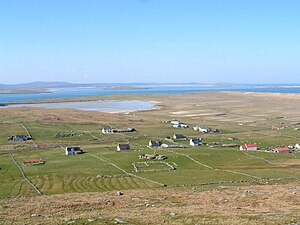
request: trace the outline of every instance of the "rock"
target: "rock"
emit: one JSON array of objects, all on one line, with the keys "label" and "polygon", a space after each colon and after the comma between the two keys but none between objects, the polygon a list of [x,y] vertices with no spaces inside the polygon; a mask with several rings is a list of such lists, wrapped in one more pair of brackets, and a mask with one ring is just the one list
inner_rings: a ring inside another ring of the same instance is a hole
[{"label": "rock", "polygon": [[118,223],[122,223],[123,224],[127,223],[126,220],[127,219],[121,218],[115,218],[115,221]]},{"label": "rock", "polygon": [[116,196],[120,196],[125,194],[124,193],[120,191],[119,190],[116,194],[118,195]]}]

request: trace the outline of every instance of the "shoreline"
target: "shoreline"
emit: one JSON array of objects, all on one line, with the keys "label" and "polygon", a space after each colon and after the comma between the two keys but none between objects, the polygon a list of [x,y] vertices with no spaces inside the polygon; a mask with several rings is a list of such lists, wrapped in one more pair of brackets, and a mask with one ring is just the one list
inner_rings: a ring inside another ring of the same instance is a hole
[{"label": "shoreline", "polygon": [[29,108],[34,108],[55,109],[72,109],[86,111],[93,111],[111,113],[128,113],[138,111],[145,111],[158,109],[157,105],[155,101],[128,100],[88,100],[86,101],[66,101],[62,102],[30,103],[25,103],[5,105],[0,108],[4,109],[11,108],[20,108],[24,107]]}]

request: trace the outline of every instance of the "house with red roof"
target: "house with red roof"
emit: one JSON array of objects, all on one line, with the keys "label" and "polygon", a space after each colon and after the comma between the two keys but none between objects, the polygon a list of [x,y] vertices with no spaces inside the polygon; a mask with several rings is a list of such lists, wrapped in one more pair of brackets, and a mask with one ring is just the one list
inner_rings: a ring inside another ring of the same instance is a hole
[{"label": "house with red roof", "polygon": [[241,146],[240,145],[240,150],[257,150],[258,148],[256,143],[252,144],[251,143],[249,144],[245,144]]}]

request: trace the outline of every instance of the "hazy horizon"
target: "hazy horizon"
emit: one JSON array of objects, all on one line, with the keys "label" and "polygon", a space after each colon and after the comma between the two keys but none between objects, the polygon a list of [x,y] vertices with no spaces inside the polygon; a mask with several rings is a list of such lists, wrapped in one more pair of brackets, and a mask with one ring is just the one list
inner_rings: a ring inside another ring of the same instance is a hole
[{"label": "hazy horizon", "polygon": [[299,1],[260,0],[214,0],[210,1],[192,0],[116,0],[112,1],[102,0],[81,1],[77,0],[46,0],[42,1],[32,0],[1,1],[0,4],[0,75],[0,84],[26,83],[41,80],[48,82],[58,81],[76,83],[187,83],[194,82],[207,84],[224,83],[253,84],[299,84],[300,65],[298,61],[300,57]]}]

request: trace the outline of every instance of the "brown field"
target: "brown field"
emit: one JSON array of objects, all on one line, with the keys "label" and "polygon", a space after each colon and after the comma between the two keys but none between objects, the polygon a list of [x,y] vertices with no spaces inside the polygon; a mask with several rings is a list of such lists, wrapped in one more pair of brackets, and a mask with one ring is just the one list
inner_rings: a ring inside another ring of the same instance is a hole
[{"label": "brown field", "polygon": [[5,199],[0,201],[0,224],[66,224],[70,223],[77,224],[115,224],[115,218],[124,218],[128,224],[226,224],[230,225],[237,224],[291,224],[299,222],[300,214],[300,187],[299,183],[290,183],[283,185],[254,185],[246,187],[240,187],[220,186],[208,191],[200,188],[201,187],[176,189],[172,188],[163,188],[143,190],[126,190],[122,196],[117,196],[115,192],[96,193],[66,194],[48,196],[30,197],[22,197],[11,199]]}]

